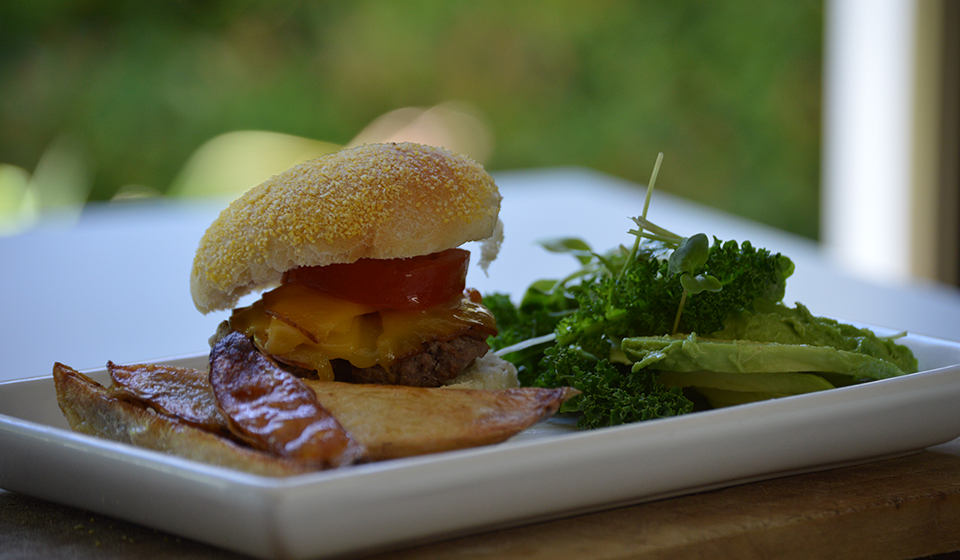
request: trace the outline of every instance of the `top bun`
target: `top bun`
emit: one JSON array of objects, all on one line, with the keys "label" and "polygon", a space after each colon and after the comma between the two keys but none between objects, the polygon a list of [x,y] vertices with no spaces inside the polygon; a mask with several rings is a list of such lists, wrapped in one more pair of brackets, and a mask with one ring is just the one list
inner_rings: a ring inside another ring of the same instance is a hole
[{"label": "top bun", "polygon": [[443,149],[408,143],[365,145],[333,153],[293,167],[248,190],[228,206],[210,226],[199,243],[191,274],[191,291],[195,305],[202,313],[232,308],[243,295],[278,283],[283,272],[296,267],[348,263],[364,258],[389,259],[425,255],[491,237],[497,225],[501,197],[491,176],[475,161]]}]

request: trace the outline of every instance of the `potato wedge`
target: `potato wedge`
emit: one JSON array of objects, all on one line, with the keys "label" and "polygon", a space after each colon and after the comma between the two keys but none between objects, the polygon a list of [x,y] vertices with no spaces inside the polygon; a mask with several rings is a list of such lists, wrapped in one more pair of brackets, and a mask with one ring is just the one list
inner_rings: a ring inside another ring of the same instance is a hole
[{"label": "potato wedge", "polygon": [[526,388],[490,390],[426,388],[303,380],[316,394],[318,399],[356,439],[366,446],[369,459],[373,461],[453,450],[499,443],[554,414],[563,402],[578,393],[570,387],[552,389]]},{"label": "potato wedge", "polygon": [[114,384],[107,389],[110,396],[125,400],[134,400],[149,404],[153,408],[169,416],[173,416],[204,430],[225,435],[229,433],[225,417],[220,413],[206,372],[188,368],[154,364],[120,365],[108,361],[107,368]]},{"label": "potato wedge", "polygon": [[311,467],[247,448],[222,437],[132,403],[109,396],[105,388],[88,377],[65,365],[58,363],[52,368],[59,405],[72,429],[76,431],[175,455],[200,462],[267,476],[285,476],[310,471]]},{"label": "potato wedge", "polygon": [[[374,461],[496,443],[503,441],[553,414],[563,402],[575,394],[575,390],[568,388],[552,389],[524,388],[493,390],[455,389],[434,389],[302,380],[316,395],[318,400],[367,451],[366,459]],[[212,392],[177,404],[167,403],[171,409],[208,409],[215,406]],[[226,420],[218,410],[217,417],[206,420],[211,424],[221,423],[226,427]],[[133,393],[141,401],[150,405],[150,395]],[[144,375],[156,371],[137,368]],[[131,394],[131,389],[127,388],[124,393]]]},{"label": "potato wedge", "polygon": [[[255,450],[241,442],[217,435],[230,422],[215,397],[206,372],[159,365],[111,366],[115,385],[107,389],[74,370],[59,363],[53,368],[59,404],[73,430],[178,455],[186,458],[264,475],[294,474],[339,465],[336,461],[326,464],[281,457],[275,448],[259,443],[270,451]],[[494,390],[427,388],[314,381],[290,377],[283,382],[295,385],[287,390],[304,398],[297,385],[311,392],[321,407],[326,410],[365,452],[350,456],[350,461],[377,461],[499,443],[552,415],[563,402],[578,393],[572,388],[521,388]],[[221,367],[236,367],[229,392],[237,395],[262,393],[263,367],[280,369],[274,363],[252,367],[242,355],[230,357]],[[244,406],[228,405],[234,416],[244,414]],[[288,432],[279,441],[296,440],[296,432]],[[264,439],[274,435],[262,433]]]},{"label": "potato wedge", "polygon": [[299,379],[256,350],[250,338],[238,332],[233,332],[219,340],[211,350],[209,379],[218,407],[227,419],[230,431],[253,447],[300,462],[313,464],[319,469],[352,464],[364,456],[364,449],[317,400],[316,394]]}]

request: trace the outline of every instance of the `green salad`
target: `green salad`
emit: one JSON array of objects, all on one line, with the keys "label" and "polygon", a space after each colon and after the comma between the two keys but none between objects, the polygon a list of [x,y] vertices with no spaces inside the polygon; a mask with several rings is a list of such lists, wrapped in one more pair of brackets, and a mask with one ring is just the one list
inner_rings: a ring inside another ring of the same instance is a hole
[{"label": "green salad", "polygon": [[642,216],[635,217],[629,245],[598,253],[577,237],[543,242],[545,250],[572,254],[580,266],[566,278],[539,280],[530,285],[518,303],[503,293],[486,294],[483,302],[495,314],[500,334],[489,341],[494,351],[517,366],[521,385],[547,387],[572,386],[582,393],[564,404],[560,412],[577,414],[580,428],[595,428],[683,414],[691,411],[806,393],[916,372],[917,360],[907,347],[896,342],[901,335],[883,338],[869,330],[812,315],[801,303],[791,307],[783,302],[786,284],[795,267],[789,258],[743,242],[708,238],[703,232],[686,238],[661,228],[645,217],[661,159],[657,160]]}]

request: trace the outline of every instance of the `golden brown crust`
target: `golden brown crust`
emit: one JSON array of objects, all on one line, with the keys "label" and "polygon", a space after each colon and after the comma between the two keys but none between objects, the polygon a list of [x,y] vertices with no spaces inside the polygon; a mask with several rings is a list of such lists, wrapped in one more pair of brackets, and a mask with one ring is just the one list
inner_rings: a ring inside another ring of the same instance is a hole
[{"label": "golden brown crust", "polygon": [[490,237],[496,227],[501,197],[491,176],[475,161],[440,148],[405,143],[365,145],[330,154],[289,169],[248,190],[220,214],[201,239],[191,272],[191,290],[196,308],[205,313],[234,306],[241,295],[276,283],[284,271],[299,266],[317,266],[354,261],[360,258],[404,258],[431,253]]}]

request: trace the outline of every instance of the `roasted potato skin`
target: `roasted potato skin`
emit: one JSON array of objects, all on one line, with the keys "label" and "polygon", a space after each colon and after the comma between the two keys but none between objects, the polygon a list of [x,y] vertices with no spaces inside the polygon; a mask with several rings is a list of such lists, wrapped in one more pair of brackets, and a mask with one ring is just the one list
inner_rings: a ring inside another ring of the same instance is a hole
[{"label": "roasted potato skin", "polygon": [[109,396],[128,401],[140,402],[168,416],[174,417],[205,431],[230,436],[226,420],[218,408],[206,372],[189,368],[158,364],[119,365],[112,362],[107,362],[107,368],[113,383],[107,390]]},{"label": "roasted potato skin", "polygon": [[71,428],[75,431],[174,455],[199,462],[265,476],[286,476],[311,471],[308,466],[280,458],[242,446],[228,439],[192,426],[175,418],[157,413],[144,406],[110,397],[105,388],[85,375],[60,363],[55,363],[53,371],[58,403]]},{"label": "roasted potato skin", "polygon": [[313,464],[318,470],[352,464],[364,458],[365,450],[324,406],[318,402],[316,394],[299,379],[256,350],[250,338],[240,333],[234,332],[221,339],[211,351],[209,381],[218,407],[226,419],[231,432],[252,447],[305,464]]},{"label": "roasted potato skin", "polygon": [[[66,365],[56,363],[53,372],[59,406],[73,430],[206,463],[266,476],[284,476],[366,462],[455,450],[499,443],[554,414],[563,402],[578,393],[572,388],[516,388],[495,390],[415,387],[315,381],[297,378],[241,343],[239,351],[212,357],[211,373],[157,365],[120,366],[110,364],[115,382],[108,389]],[[238,435],[237,423],[250,425],[250,414],[271,416],[248,405],[271,390],[270,386],[284,386],[274,397],[296,396],[280,408],[299,410],[305,402],[319,415],[272,432],[268,421],[256,428],[263,433],[251,435],[250,431]],[[287,453],[279,447],[298,439],[300,433],[331,425],[331,418],[351,443],[342,456],[319,455]],[[220,395],[214,386],[201,386],[219,373],[228,377]],[[177,388],[182,379],[183,391]]]}]

